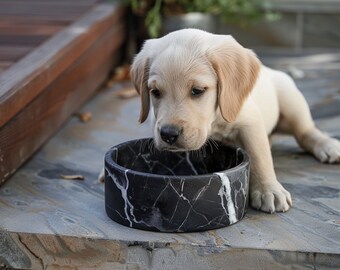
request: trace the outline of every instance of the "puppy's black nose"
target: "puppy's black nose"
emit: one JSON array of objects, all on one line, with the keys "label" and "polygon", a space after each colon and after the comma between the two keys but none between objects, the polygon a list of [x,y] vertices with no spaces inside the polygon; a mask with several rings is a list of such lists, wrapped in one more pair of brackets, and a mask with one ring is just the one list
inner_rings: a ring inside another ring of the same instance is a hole
[{"label": "puppy's black nose", "polygon": [[160,133],[161,137],[163,141],[171,145],[175,143],[177,140],[180,134],[180,130],[177,126],[171,125],[166,125],[162,127],[161,126]]}]

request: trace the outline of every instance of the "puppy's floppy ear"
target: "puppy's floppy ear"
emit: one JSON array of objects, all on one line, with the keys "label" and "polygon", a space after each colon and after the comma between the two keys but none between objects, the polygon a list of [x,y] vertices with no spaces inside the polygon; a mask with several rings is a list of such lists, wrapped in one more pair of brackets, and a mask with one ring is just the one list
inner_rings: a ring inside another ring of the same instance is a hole
[{"label": "puppy's floppy ear", "polygon": [[257,79],[260,68],[260,62],[254,53],[250,50],[243,47],[230,36],[219,35],[215,37],[217,39],[214,47],[209,50],[209,57],[218,79],[218,104],[223,118],[228,122],[233,122],[238,115],[245,100],[251,91]]},{"label": "puppy's floppy ear", "polygon": [[148,84],[149,70],[149,63],[150,61],[147,55],[146,43],[140,53],[135,56],[130,72],[131,78],[135,88],[140,95],[141,101],[141,108],[139,120],[140,124],[144,122],[148,116],[150,107],[150,96],[148,87],[147,82]]}]

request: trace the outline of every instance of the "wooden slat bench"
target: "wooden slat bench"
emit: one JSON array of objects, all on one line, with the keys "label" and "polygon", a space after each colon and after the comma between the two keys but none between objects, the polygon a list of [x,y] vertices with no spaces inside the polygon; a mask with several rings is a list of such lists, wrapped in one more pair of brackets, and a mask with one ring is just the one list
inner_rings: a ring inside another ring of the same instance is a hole
[{"label": "wooden slat bench", "polygon": [[[17,61],[49,38],[54,34],[73,22],[94,6],[98,0],[55,1],[21,0],[0,0],[0,68],[4,66],[8,68],[10,65],[1,63],[13,63]],[[5,69],[4,67],[0,72]]]},{"label": "wooden slat bench", "polygon": [[0,185],[46,141],[79,106],[89,98],[96,88],[104,82],[113,66],[117,65],[121,57],[121,48],[125,38],[125,28],[124,11],[119,2],[101,3],[95,0],[57,1],[22,0],[0,1],[0,174]]}]

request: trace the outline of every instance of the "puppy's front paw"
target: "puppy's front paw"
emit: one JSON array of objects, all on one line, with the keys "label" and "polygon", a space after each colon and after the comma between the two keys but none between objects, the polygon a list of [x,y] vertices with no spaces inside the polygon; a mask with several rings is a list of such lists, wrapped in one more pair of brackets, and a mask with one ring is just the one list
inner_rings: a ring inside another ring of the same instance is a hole
[{"label": "puppy's front paw", "polygon": [[251,189],[250,195],[251,205],[254,208],[265,212],[274,213],[275,211],[280,212],[286,212],[292,205],[292,201],[290,193],[283,188],[281,184],[275,183],[276,184],[268,185],[258,186]]},{"label": "puppy's front paw", "polygon": [[314,154],[321,162],[326,163],[340,163],[340,142],[337,140],[332,138],[328,138],[326,139],[321,141],[316,144],[314,148]]}]

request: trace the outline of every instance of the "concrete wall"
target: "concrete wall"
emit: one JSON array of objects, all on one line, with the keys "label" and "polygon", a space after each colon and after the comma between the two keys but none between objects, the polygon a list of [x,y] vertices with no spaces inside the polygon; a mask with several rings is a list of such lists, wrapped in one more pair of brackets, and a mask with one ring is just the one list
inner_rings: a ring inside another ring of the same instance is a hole
[{"label": "concrete wall", "polygon": [[266,21],[257,23],[248,28],[241,28],[240,26],[227,23],[219,23],[218,32],[222,34],[231,34],[240,42],[245,46],[254,47],[265,47],[269,46],[280,47],[285,47],[298,49],[305,48],[340,48],[340,0],[270,0],[267,7],[281,14],[281,19],[276,21]]}]

